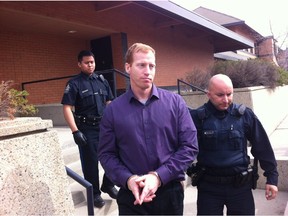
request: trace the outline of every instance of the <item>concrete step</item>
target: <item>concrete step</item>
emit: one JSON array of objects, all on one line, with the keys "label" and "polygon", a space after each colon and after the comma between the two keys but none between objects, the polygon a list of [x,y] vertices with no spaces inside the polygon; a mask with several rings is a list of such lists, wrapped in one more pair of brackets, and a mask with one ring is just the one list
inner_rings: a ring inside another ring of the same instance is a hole
[{"label": "concrete step", "polygon": [[[80,176],[84,178],[82,171],[81,165],[80,161],[76,161],[76,162],[69,164],[65,165],[72,170],[72,171],[76,173]],[[75,182],[75,180],[70,177],[69,178],[68,180],[70,184],[71,184]]]},{"label": "concrete step", "polygon": [[62,149],[71,148],[69,147],[74,147],[76,145],[74,141],[73,136],[71,132],[71,131],[68,126],[60,126],[62,127],[58,127],[54,128],[56,127],[53,128],[58,132],[59,138],[59,140],[61,144]]},{"label": "concrete step", "polygon": [[[87,193],[86,188],[81,185],[77,182],[70,178],[69,180],[70,184],[69,186],[72,196],[73,201],[75,208],[75,215],[87,215],[88,211],[87,210]],[[105,206],[100,209],[96,208],[94,208],[94,214],[97,215],[117,215],[118,213],[118,209],[117,205],[116,200],[110,198],[108,194],[104,193],[100,194],[105,202]],[[72,170],[77,168],[82,167],[81,166],[80,161],[79,161],[78,165],[77,162],[68,165]],[[100,181],[100,185],[101,185],[104,172],[104,171],[100,164],[99,169]],[[81,168],[80,169],[81,173],[82,172]]]},{"label": "concrete step", "polygon": [[286,216],[288,215],[288,200],[287,202],[284,214]]},{"label": "concrete step", "polygon": [[[278,196],[275,200],[267,201],[265,198],[265,190],[259,188],[253,191],[255,201],[256,211],[256,215],[283,215],[288,216],[288,194],[287,190],[283,190],[278,192]],[[82,172],[80,159],[77,145],[74,143],[72,135],[68,127],[57,127],[62,148],[65,165],[81,176],[83,176]],[[86,189],[81,185],[74,180],[72,178],[68,177],[70,185],[69,186],[71,191],[72,197],[75,207],[75,215],[87,215],[87,210]],[[185,187],[184,211],[184,215],[196,215],[196,211],[197,189],[191,186],[190,182],[190,178],[186,178]],[[110,198],[107,194],[103,193],[102,197],[106,203],[106,205],[100,209],[94,207],[94,215],[105,215],[107,216],[118,215],[118,210],[116,201]],[[104,171],[99,163],[100,185],[101,185],[102,178]],[[282,165],[281,163],[278,164]]]},{"label": "concrete step", "polygon": [[78,147],[75,143],[73,146],[64,148],[63,150],[62,148],[62,152],[64,160],[65,165],[66,165],[76,162],[80,161],[80,157]]},{"label": "concrete step", "polygon": [[86,202],[86,198],[87,198],[86,194],[86,190],[85,187],[84,187],[77,182],[73,180],[75,182],[71,182],[69,186],[72,196],[73,202],[75,206],[80,204],[81,203]]}]

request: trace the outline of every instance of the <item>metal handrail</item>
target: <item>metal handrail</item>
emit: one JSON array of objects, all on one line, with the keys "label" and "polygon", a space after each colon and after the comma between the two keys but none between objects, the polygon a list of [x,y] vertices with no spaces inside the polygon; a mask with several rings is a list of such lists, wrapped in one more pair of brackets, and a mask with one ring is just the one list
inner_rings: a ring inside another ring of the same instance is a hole
[{"label": "metal handrail", "polygon": [[180,87],[180,83],[183,83],[188,86],[191,87],[192,90],[195,91],[195,89],[202,92],[206,94],[207,92],[207,91],[203,89],[192,84],[191,84],[179,79],[177,79],[177,82],[178,94],[181,95]]},{"label": "metal handrail", "polygon": [[87,200],[87,207],[88,215],[94,215],[94,206],[93,202],[94,198],[93,193],[93,189],[92,184],[79,175],[75,172],[66,166],[65,165],[67,175],[73,179],[84,187],[86,188]]},{"label": "metal handrail", "polygon": [[69,76],[59,77],[46,79],[31,81],[21,83],[21,85],[22,91],[26,89],[23,87],[27,84],[31,84],[35,83],[44,82],[57,80],[69,78],[76,76],[77,75],[71,75]]},{"label": "metal handrail", "polygon": [[[70,76],[58,77],[53,78],[38,80],[30,81],[21,83],[22,92],[24,90],[25,90],[24,86],[28,84],[30,84],[44,82],[58,80],[69,78],[76,76],[77,75],[68,75]],[[110,72],[116,73],[115,72],[129,79],[131,77],[126,73],[116,69],[106,69],[108,70],[96,71],[94,72],[97,73],[102,73],[104,74]]]},{"label": "metal handrail", "polygon": [[129,79],[130,79],[130,78],[129,74],[121,71],[114,68],[115,69],[110,69],[101,71],[101,73],[105,73],[107,71],[108,72],[112,71],[117,73]]}]

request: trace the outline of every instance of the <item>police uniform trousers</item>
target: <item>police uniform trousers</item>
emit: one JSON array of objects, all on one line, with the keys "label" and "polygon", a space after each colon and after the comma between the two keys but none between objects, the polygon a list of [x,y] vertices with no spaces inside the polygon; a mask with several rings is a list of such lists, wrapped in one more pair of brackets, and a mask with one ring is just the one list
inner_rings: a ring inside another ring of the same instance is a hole
[{"label": "police uniform trousers", "polygon": [[254,200],[251,188],[251,183],[248,183],[240,187],[235,187],[232,183],[226,184],[220,184],[212,183],[204,181],[201,181],[197,187],[198,191],[197,208],[197,215],[223,215],[224,204],[227,209],[227,215],[255,215],[255,207]]},{"label": "police uniform trousers", "polygon": [[[93,186],[93,191],[94,195],[100,195],[101,193],[99,186],[99,175],[98,162],[97,149],[99,141],[99,126],[92,126],[81,123],[81,125],[78,125],[78,129],[86,136],[88,145],[84,146],[78,146],[79,148],[80,157],[82,169],[83,174],[85,179],[90,182]],[[107,177],[104,173],[102,184],[105,187],[113,187],[114,185]]]},{"label": "police uniform trousers", "polygon": [[134,196],[130,190],[121,188],[118,194],[117,200],[119,215],[183,215],[184,190],[182,184],[179,182],[174,181],[167,184],[167,185],[159,187],[155,194],[157,195],[151,202],[143,203],[140,205],[135,205],[133,204],[135,200]]}]

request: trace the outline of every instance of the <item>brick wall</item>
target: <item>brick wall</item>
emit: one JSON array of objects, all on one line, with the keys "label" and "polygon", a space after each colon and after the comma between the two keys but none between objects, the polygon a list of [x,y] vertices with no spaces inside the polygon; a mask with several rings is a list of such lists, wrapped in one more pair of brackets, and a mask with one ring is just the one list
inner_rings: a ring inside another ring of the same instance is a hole
[{"label": "brick wall", "polygon": [[[11,32],[0,33],[1,46],[0,63],[7,66],[0,69],[0,74],[1,80],[13,80],[17,84],[13,87],[19,90],[21,89],[21,83],[54,78],[78,74],[77,57],[79,50],[87,48],[86,41],[56,37],[52,35],[30,34],[24,34]],[[66,81],[62,80],[63,81],[53,81],[34,84],[25,85],[25,89],[30,93],[29,102],[34,104],[59,103],[65,86]]]},{"label": "brick wall", "polygon": [[[186,25],[181,25],[162,27],[155,26],[155,22],[164,18],[153,11],[147,10],[142,7],[130,4],[126,7],[120,7],[115,10],[110,10],[103,12],[94,11],[96,6],[93,2],[81,2],[81,8],[79,2],[37,2],[33,3],[25,2],[0,2],[0,9],[2,7],[33,13],[33,17],[39,15],[88,26],[92,26],[109,31],[111,36],[114,68],[124,72],[124,52],[125,48],[121,40],[121,32],[127,35],[127,44],[129,46],[136,42],[142,42],[151,45],[156,51],[156,75],[155,84],[159,86],[177,86],[177,79],[185,78],[187,73],[197,67],[206,67],[209,63],[213,61],[213,46],[209,37],[203,36],[198,31],[195,35]],[[12,32],[6,29],[0,32],[1,46],[1,56],[0,61],[1,65],[6,65],[0,69],[0,74],[1,80],[5,80],[12,79],[18,84],[17,88],[20,88],[20,83],[38,80],[66,76],[76,74],[78,71],[76,56],[81,49],[90,49],[90,40],[86,39],[74,39],[68,36],[50,35],[41,31],[33,33]],[[35,104],[40,104],[59,103],[62,97],[63,92],[66,80],[26,85],[25,88],[30,92],[29,102]],[[121,77],[119,83],[125,84],[124,79]],[[95,32],[95,37],[90,39],[96,39],[97,34]]]}]

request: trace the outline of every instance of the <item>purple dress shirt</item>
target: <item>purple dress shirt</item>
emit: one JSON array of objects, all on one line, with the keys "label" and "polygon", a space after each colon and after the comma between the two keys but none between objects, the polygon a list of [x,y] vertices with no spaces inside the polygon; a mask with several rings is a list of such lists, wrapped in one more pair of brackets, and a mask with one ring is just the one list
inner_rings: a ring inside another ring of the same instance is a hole
[{"label": "purple dress shirt", "polygon": [[185,179],[185,171],[190,163],[196,159],[198,151],[197,132],[185,102],[180,95],[158,88],[153,84],[153,91],[151,96],[145,105],[141,103],[135,98],[131,89],[116,99],[106,107],[100,126],[100,140],[98,148],[98,154],[99,160],[105,171],[105,173],[117,186],[127,188],[126,182],[131,175],[144,175],[151,171],[156,171],[161,179],[162,186],[172,181],[181,181]]}]

